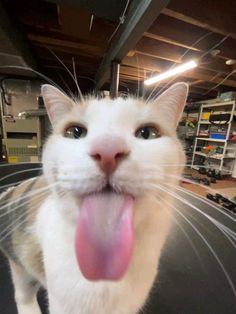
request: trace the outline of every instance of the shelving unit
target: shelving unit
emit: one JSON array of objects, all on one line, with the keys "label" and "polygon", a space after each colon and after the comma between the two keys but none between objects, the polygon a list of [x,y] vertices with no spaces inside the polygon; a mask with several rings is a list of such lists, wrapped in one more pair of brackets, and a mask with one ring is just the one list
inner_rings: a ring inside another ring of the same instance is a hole
[{"label": "shelving unit", "polygon": [[[201,157],[206,159],[206,160],[213,165],[211,167],[228,174],[232,173],[233,166],[235,161],[235,156],[226,156],[227,148],[230,142],[231,131],[234,122],[234,118],[236,106],[235,101],[227,101],[229,102],[224,102],[212,104],[205,104],[201,105],[197,127],[196,136],[194,146],[191,168],[198,169],[198,163],[196,163]],[[220,115],[225,113],[230,114],[230,118],[228,122],[223,124],[219,124],[219,128],[224,127],[225,128],[224,135],[222,135],[226,138],[212,138],[211,125],[213,125],[210,121],[204,118],[204,114],[210,114],[208,112]],[[209,150],[209,153],[202,151],[206,146],[210,145],[214,146],[218,142],[218,148],[223,152],[219,153],[211,153]]]},{"label": "shelving unit", "polygon": [[[187,157],[186,162],[189,165],[191,165],[194,143],[197,127],[196,127],[199,114],[200,107],[199,105],[189,109],[189,108],[184,111],[181,122],[177,128],[177,132],[178,136],[181,141],[182,142],[186,157]],[[189,126],[191,122],[192,126]]]}]

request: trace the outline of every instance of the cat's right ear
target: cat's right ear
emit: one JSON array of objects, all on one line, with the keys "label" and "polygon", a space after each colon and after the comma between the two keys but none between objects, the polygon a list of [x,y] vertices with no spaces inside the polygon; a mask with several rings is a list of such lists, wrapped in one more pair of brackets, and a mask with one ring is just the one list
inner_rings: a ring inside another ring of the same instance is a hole
[{"label": "cat's right ear", "polygon": [[73,103],[71,99],[60,91],[60,90],[48,84],[46,84],[41,86],[41,94],[43,98],[47,111],[49,118],[53,126],[54,127],[57,123],[57,122],[63,118],[63,116],[71,110],[73,106]]}]

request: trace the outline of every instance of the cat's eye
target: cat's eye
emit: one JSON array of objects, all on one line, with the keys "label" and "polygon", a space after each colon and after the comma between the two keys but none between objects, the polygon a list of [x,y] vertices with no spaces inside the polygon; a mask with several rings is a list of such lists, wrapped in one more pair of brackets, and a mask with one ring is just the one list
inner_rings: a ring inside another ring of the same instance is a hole
[{"label": "cat's eye", "polygon": [[66,129],[64,135],[65,137],[75,139],[80,139],[85,137],[87,133],[87,129],[85,127],[78,125],[74,125],[76,126],[71,126]]},{"label": "cat's eye", "polygon": [[160,137],[160,132],[157,127],[153,126],[143,126],[136,131],[135,136],[138,138],[147,140],[151,139],[155,139],[159,137]]}]

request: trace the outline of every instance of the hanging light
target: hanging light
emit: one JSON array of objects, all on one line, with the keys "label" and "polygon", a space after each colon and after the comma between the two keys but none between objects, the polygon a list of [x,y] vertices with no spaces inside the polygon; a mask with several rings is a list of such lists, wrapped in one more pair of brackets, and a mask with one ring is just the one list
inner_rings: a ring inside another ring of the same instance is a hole
[{"label": "hanging light", "polygon": [[194,60],[188,62],[174,68],[158,75],[152,77],[144,81],[144,84],[148,86],[149,85],[156,83],[160,81],[176,75],[178,74],[194,68],[197,67],[197,62]]}]

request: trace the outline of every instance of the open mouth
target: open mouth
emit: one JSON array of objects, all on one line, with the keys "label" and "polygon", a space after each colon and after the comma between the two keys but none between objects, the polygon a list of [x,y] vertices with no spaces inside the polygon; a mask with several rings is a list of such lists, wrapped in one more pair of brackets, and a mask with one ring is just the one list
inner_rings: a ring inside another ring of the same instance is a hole
[{"label": "open mouth", "polygon": [[77,225],[75,243],[75,250],[78,263],[81,271],[85,278],[89,280],[117,280],[121,279],[127,270],[132,256],[134,241],[133,216],[134,198],[130,195],[126,193],[117,193],[109,184],[100,191],[84,196],[81,206]]}]

